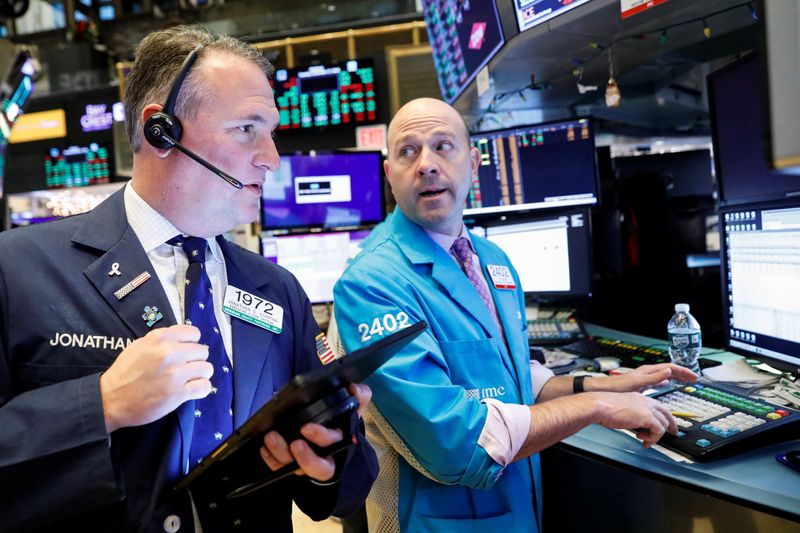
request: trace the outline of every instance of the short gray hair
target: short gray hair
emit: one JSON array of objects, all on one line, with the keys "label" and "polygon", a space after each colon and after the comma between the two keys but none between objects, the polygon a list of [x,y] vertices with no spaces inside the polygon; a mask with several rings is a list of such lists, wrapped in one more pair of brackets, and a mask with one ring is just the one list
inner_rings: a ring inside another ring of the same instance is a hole
[{"label": "short gray hair", "polygon": [[[198,56],[198,64],[202,61],[204,51],[210,49],[223,51],[253,61],[264,73],[269,80],[272,76],[274,68],[261,52],[244,42],[229,36],[215,36],[203,27],[182,25],[148,34],[137,46],[135,54],[136,58],[125,80],[125,99],[126,129],[130,142],[132,151],[136,153],[140,151],[143,143],[143,128],[140,121],[144,107],[152,103],[164,104],[170,89],[185,59],[198,45],[205,44]],[[180,118],[192,118],[204,94],[201,79],[195,74],[198,69],[194,66],[184,81],[177,99],[174,114]]]}]

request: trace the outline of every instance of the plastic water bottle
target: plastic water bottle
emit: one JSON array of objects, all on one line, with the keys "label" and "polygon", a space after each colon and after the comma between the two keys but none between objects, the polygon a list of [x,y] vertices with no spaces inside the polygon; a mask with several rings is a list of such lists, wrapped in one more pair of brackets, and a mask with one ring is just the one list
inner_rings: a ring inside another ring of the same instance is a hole
[{"label": "plastic water bottle", "polygon": [[697,321],[689,312],[690,306],[685,303],[675,304],[675,313],[668,323],[669,351],[671,361],[676,364],[687,368],[698,374],[700,373],[699,360],[702,344],[701,328]]}]

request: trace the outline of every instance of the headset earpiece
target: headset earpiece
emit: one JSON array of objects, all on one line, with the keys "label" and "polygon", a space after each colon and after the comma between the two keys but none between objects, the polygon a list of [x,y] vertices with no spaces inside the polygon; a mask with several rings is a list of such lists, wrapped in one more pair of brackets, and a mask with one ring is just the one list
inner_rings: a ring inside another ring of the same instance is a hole
[{"label": "headset earpiece", "polygon": [[165,134],[175,141],[179,142],[182,136],[182,127],[180,121],[174,116],[161,112],[156,112],[147,119],[144,126],[144,135],[146,140],[154,147],[160,149],[168,149],[174,145],[163,138]]},{"label": "headset earpiece", "polygon": [[191,68],[201,51],[207,43],[200,43],[186,57],[171,87],[166,101],[161,111],[150,116],[145,123],[143,131],[146,140],[153,146],[159,149],[169,149],[175,145],[163,138],[165,134],[176,142],[180,142],[182,134],[182,126],[175,114],[175,110],[180,89]]}]

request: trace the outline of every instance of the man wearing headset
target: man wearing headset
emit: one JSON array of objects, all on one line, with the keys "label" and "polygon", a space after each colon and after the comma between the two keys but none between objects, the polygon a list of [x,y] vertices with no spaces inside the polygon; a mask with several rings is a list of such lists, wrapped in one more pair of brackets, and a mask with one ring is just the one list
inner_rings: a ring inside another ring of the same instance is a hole
[{"label": "man wearing headset", "polygon": [[[132,181],[88,214],[0,234],[0,517],[2,530],[165,531],[269,531],[290,531],[292,501],[313,519],[348,514],[362,504],[378,470],[375,456],[359,428],[347,453],[319,457],[308,443],[324,448],[342,439],[342,431],[310,423],[300,428],[303,438],[287,443],[277,431],[266,434],[255,464],[265,463],[272,471],[296,461],[298,469],[288,477],[252,495],[230,501],[208,501],[171,488],[293,376],[321,365],[314,343],[318,331],[305,292],[287,271],[222,239],[219,234],[258,217],[259,197],[266,170],[275,171],[280,161],[272,137],[280,119],[268,80],[272,67],[256,49],[229,37],[215,38],[197,27],[179,27],[150,34],[137,46],[137,58],[127,79],[126,120],[134,157]],[[231,317],[231,299],[244,294],[272,309],[270,329],[254,324],[262,311],[250,304]],[[228,428],[208,434],[212,446],[198,452],[199,427],[217,415]],[[371,398],[368,386],[350,385],[362,411]],[[191,325],[190,316],[209,309],[201,318],[214,329]],[[189,296],[191,283],[206,283],[199,296]]]}]

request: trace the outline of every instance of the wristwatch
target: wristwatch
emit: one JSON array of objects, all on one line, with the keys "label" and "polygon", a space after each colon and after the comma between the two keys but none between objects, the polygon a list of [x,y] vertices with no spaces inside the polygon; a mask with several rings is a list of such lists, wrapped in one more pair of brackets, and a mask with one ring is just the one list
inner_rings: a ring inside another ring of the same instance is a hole
[{"label": "wristwatch", "polygon": [[581,375],[574,377],[573,382],[573,393],[578,394],[584,392],[584,379],[588,376]]}]

